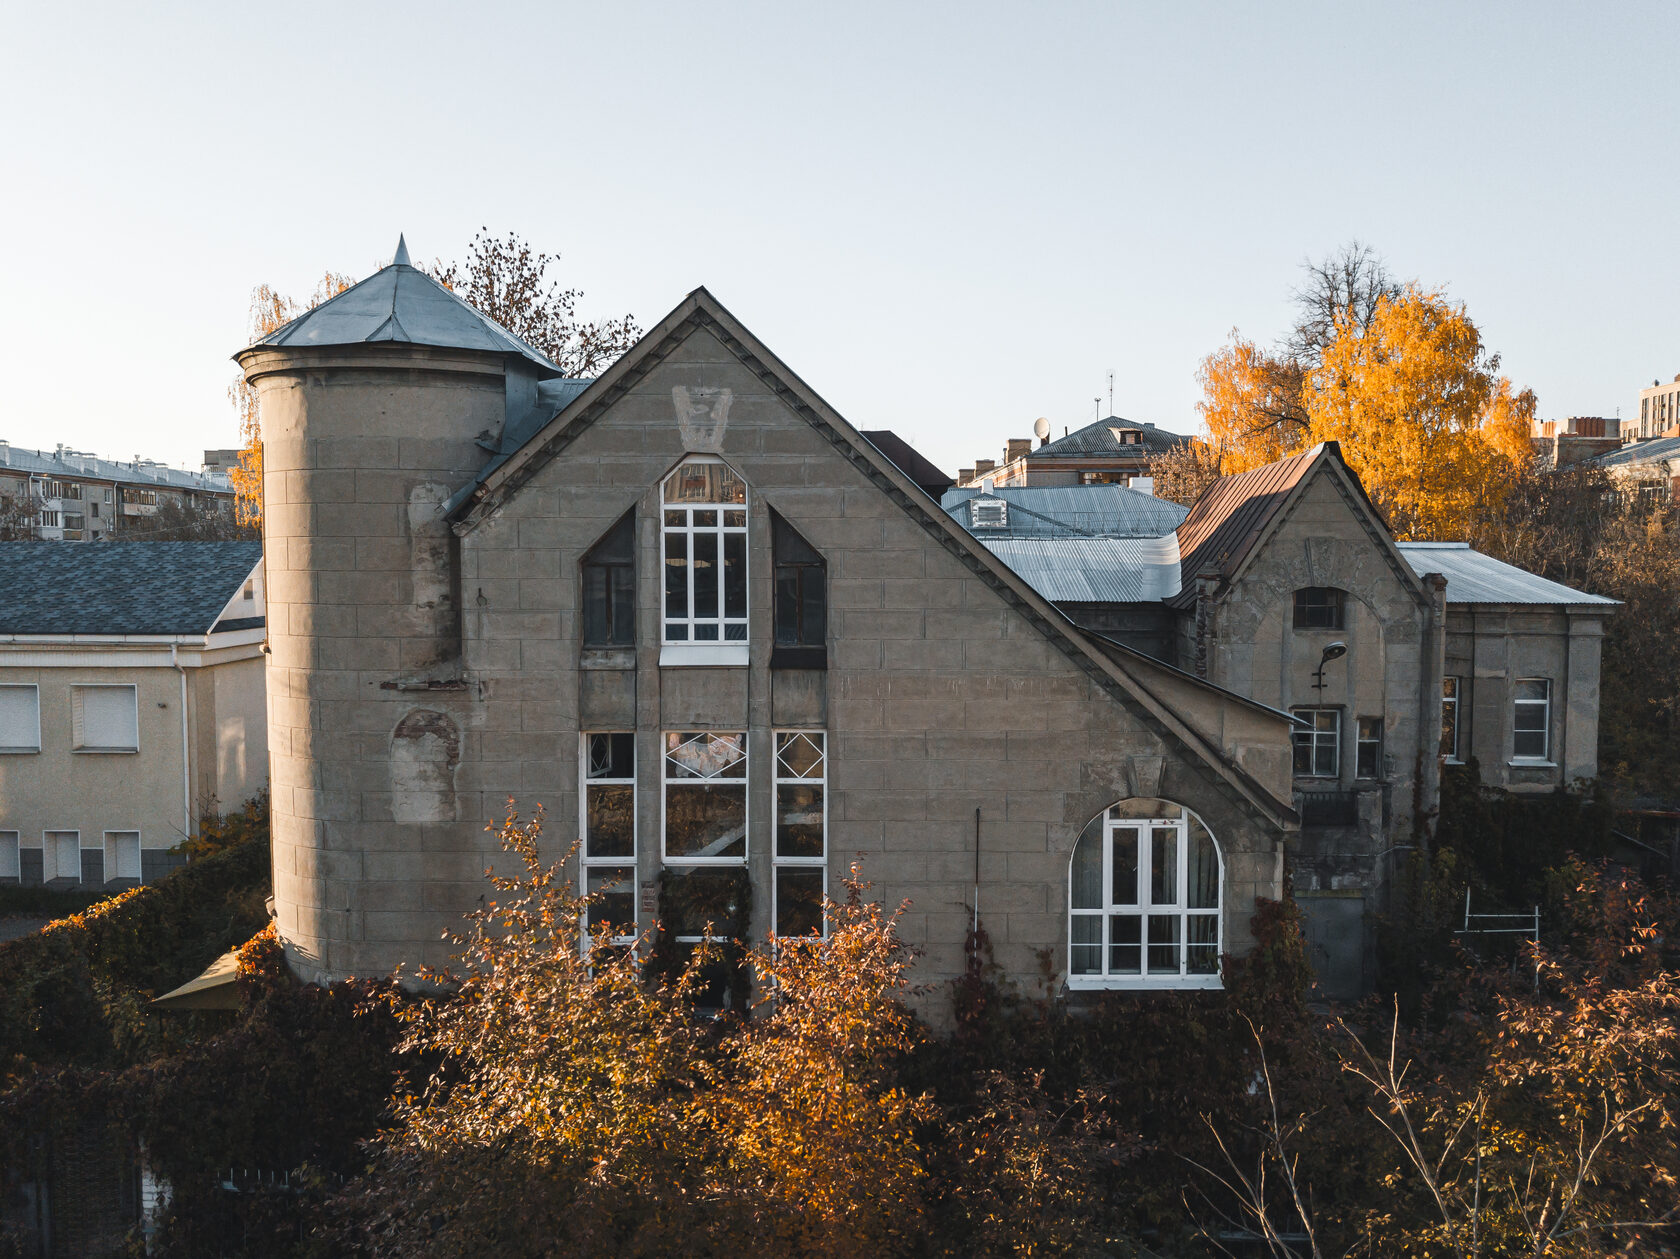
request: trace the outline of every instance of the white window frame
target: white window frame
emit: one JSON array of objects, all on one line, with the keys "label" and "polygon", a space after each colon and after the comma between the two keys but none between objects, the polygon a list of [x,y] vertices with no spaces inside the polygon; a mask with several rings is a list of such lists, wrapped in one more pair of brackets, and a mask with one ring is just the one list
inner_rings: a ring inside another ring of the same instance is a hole
[{"label": "white window frame", "polygon": [[[136,754],[140,751],[137,685],[132,683],[80,683],[72,685],[72,750],[77,753],[88,754]],[[83,704],[86,693],[95,690],[126,690],[134,697],[134,745],[96,745],[85,743]]]},{"label": "white window frame", "polygon": [[1452,741],[1451,748],[1440,753],[1448,764],[1461,764],[1460,750],[1462,733],[1460,723],[1462,712],[1463,680],[1461,675],[1445,675],[1443,679],[1441,725],[1443,742],[1447,723],[1449,710],[1451,714]]},{"label": "white window frame", "polygon": [[[48,829],[43,831],[43,884],[48,883],[56,879],[69,877],[79,884],[82,880],[81,857],[81,836],[79,830],[65,829]],[[67,876],[59,872],[58,860],[61,854],[60,850],[62,837],[69,837],[74,841],[75,867],[72,875]]]},{"label": "white window frame", "polygon": [[[640,930],[640,910],[638,890],[638,857],[639,803],[637,790],[636,759],[638,752],[634,730],[596,730],[581,733],[579,751],[579,820],[578,825],[580,872],[579,888],[582,894],[588,894],[591,871],[604,870],[628,870],[629,893],[632,897],[631,934],[612,936],[611,945],[635,946]],[[629,855],[609,856],[591,856],[589,846],[589,790],[592,785],[609,786],[629,786],[631,790],[631,850]],[[590,741],[593,736],[630,735],[632,761],[630,777],[596,776],[592,774]],[[590,947],[590,924],[586,910],[582,924],[585,948]]]},{"label": "white window frame", "polygon": [[[774,935],[780,920],[779,906],[783,873],[787,871],[807,872],[815,870],[821,873],[821,897],[828,898],[828,813],[829,793],[827,787],[827,739],[825,730],[810,728],[775,729],[773,736],[772,806],[774,819],[771,930]],[[783,855],[781,842],[783,822],[780,787],[785,786],[817,786],[821,791],[821,852],[817,855]],[[818,761],[804,774],[790,771],[784,762],[784,752],[794,741],[801,738],[815,741]],[[821,914],[819,938],[827,939],[829,925],[824,910]],[[788,939],[812,938],[796,936]]]},{"label": "white window frame", "polygon": [[[104,834],[103,876],[106,883],[119,878],[141,881],[143,877],[142,840],[140,829],[129,829],[107,830]],[[134,854],[134,874],[120,874],[119,850],[116,845],[127,837],[132,837]]]},{"label": "white window frame", "polygon": [[[1552,765],[1551,711],[1552,703],[1552,679],[1536,678],[1517,678],[1513,684],[1511,708],[1512,716],[1512,763],[1540,765]],[[1532,730],[1518,730],[1517,716],[1524,708],[1540,708],[1542,723],[1538,731],[1542,736],[1542,752],[1538,755],[1522,753],[1516,749],[1520,734],[1536,732]],[[1539,684],[1543,689],[1543,696],[1539,700],[1521,698],[1521,688],[1528,684]]]},{"label": "white window frame", "polygon": [[17,754],[38,754],[41,750],[40,703],[39,684],[27,683],[0,684],[0,692],[17,691],[29,691],[33,693],[35,718],[33,744],[0,745],[0,755]]},{"label": "white window frame", "polygon": [[[674,867],[719,866],[725,867],[746,865],[750,851],[751,811],[749,734],[745,731],[717,731],[670,730],[661,732],[660,760],[661,772],[661,807],[660,811],[661,857],[664,865]],[[714,782],[739,785],[743,800],[741,852],[740,856],[710,856],[672,855],[668,845],[669,788],[674,785],[690,785],[699,782]],[[673,747],[671,740],[676,737],[686,742],[702,736],[739,739],[741,774],[724,776],[722,769],[711,775],[673,774],[670,754]]]},{"label": "white window frame", "polygon": [[[661,513],[660,556],[661,664],[746,665],[749,658],[751,570],[749,530],[750,494],[744,479],[720,458],[698,456],[687,458],[663,478],[660,484]],[[719,466],[742,485],[742,501],[712,503],[669,499],[671,483],[687,468],[699,465]],[[697,616],[696,595],[699,584],[694,560],[697,538],[711,537],[715,549],[716,614]],[[666,558],[678,538],[686,574],[686,616],[671,617],[665,584],[670,566]],[[724,554],[732,539],[738,539],[741,552],[743,604],[738,615],[732,615],[726,605]],[[699,513],[710,513],[712,524],[696,521]],[[701,636],[708,630],[717,636],[709,638]]]},{"label": "white window frame", "polygon": [[0,880],[11,879],[21,881],[21,853],[22,849],[21,832],[14,830],[0,830]]},{"label": "white window frame", "polygon": [[[1298,727],[1291,731],[1292,773],[1294,777],[1316,779],[1322,781],[1339,781],[1341,776],[1340,758],[1342,735],[1341,708],[1332,706],[1310,707],[1292,708],[1291,715],[1310,722],[1313,728],[1306,738],[1312,750],[1309,769],[1305,772],[1294,768],[1294,754],[1304,735]],[[1333,764],[1329,774],[1318,772],[1318,751],[1325,747],[1331,748]],[[1328,731],[1317,726],[1316,719],[1321,714],[1330,714],[1334,721],[1333,728]]]},{"label": "white window frame", "polygon": [[[1073,872],[1079,845],[1069,859],[1066,906],[1068,913],[1068,985],[1070,989],[1216,989],[1222,987],[1224,898],[1226,875],[1223,851],[1211,831],[1197,821],[1213,849],[1217,872],[1215,907],[1192,909],[1187,906],[1191,814],[1182,809],[1178,818],[1117,817],[1113,807],[1104,814],[1099,834],[1102,847],[1101,904],[1095,908],[1076,908],[1073,903]],[[1116,904],[1113,900],[1113,858],[1115,833],[1129,829],[1139,832],[1137,904]],[[1153,882],[1154,831],[1168,829],[1175,830],[1175,900],[1158,904],[1148,899]],[[1111,971],[1110,923],[1117,917],[1139,918],[1140,972]],[[1151,917],[1177,916],[1177,970],[1150,971],[1148,931]],[[1211,918],[1214,923],[1214,952],[1217,968],[1211,973],[1191,973],[1187,968],[1190,918]],[[1074,973],[1074,947],[1099,948],[1100,972]],[[1074,941],[1075,921],[1095,919],[1101,924],[1098,944]]]}]

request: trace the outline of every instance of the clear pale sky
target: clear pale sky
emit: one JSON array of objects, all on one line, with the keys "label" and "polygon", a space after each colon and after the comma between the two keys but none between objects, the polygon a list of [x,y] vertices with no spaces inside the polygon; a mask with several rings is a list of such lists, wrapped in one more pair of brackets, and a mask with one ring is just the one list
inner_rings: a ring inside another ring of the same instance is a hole
[{"label": "clear pale sky", "polygon": [[1544,416],[1631,414],[1640,386],[1680,373],[1680,93],[1674,86],[1680,4],[778,4],[28,5],[0,7],[0,107],[5,118],[0,233],[8,253],[0,315],[0,440],[186,463],[237,438],[226,392],[256,283],[303,296],[327,268],[363,276],[388,260],[401,229],[418,259],[457,257],[481,223],[557,252],[589,315],[632,313],[647,326],[702,283],[859,428],[893,427],[951,472],[1048,416],[1056,433],[1092,419],[1112,368],[1117,412],[1182,432],[1195,428],[1196,366],[1235,327],[1265,342],[1284,331],[1299,265],[1356,236],[1378,248],[1399,275],[1442,285],[1465,303],[1516,383],[1536,389]]}]

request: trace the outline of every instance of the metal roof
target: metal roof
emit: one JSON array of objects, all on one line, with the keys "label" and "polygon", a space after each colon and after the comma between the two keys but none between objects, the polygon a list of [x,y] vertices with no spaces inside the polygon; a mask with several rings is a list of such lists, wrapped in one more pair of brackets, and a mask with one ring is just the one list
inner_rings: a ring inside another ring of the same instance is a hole
[{"label": "metal roof", "polygon": [[1201,495],[1177,533],[1182,557],[1181,587],[1187,600],[1194,591],[1194,577],[1209,567],[1228,578],[1236,571],[1270,518],[1304,477],[1323,449],[1323,445],[1240,474],[1220,478]]},{"label": "metal roof", "polygon": [[1620,469],[1680,456],[1680,437],[1670,437],[1625,444],[1620,448],[1597,458],[1595,462],[1608,469]]},{"label": "metal roof", "polygon": [[941,471],[907,442],[891,430],[860,430],[863,436],[894,464],[900,471],[932,497],[938,499],[954,483],[954,479]]},{"label": "metal roof", "polygon": [[1157,602],[1175,595],[1179,590],[1178,548],[1176,534],[1152,538],[1084,537],[1036,538],[980,538],[986,547],[1046,599],[1057,603],[1080,602]]},{"label": "metal roof", "polygon": [[0,635],[206,635],[262,558],[262,544],[257,541],[213,542],[112,541],[87,544],[31,541],[0,543]]},{"label": "metal roof", "polygon": [[203,491],[226,494],[233,492],[226,474],[183,470],[140,459],[124,463],[60,447],[52,451],[26,449],[0,441],[0,475],[10,472],[64,479],[106,481],[123,485]]},{"label": "metal roof", "polygon": [[[1166,431],[1146,422],[1135,422],[1111,415],[1030,451],[1026,457],[1030,460],[1043,457],[1055,458],[1104,457],[1163,453],[1186,440],[1183,436]],[[1123,444],[1113,432],[1117,430],[1135,429],[1141,432],[1140,443]]]},{"label": "metal roof", "polygon": [[1618,606],[1618,601],[1576,590],[1488,556],[1461,542],[1398,542],[1397,547],[1410,566],[1420,577],[1428,572],[1439,572],[1447,578],[1446,597],[1448,604],[1497,604]]},{"label": "metal roof", "polygon": [[255,345],[324,347],[389,342],[504,353],[520,356],[535,366],[543,377],[559,377],[565,374],[548,358],[408,262],[405,244],[399,239],[399,251],[393,263],[258,340]]},{"label": "metal roof", "polygon": [[988,492],[972,487],[954,488],[943,494],[942,507],[966,528],[972,528],[970,504],[977,498],[1001,499],[1009,504],[1009,524],[996,532],[1001,535],[1131,537],[1157,537],[1175,530],[1188,514],[1187,507],[1117,484],[1055,487],[1000,487]]}]

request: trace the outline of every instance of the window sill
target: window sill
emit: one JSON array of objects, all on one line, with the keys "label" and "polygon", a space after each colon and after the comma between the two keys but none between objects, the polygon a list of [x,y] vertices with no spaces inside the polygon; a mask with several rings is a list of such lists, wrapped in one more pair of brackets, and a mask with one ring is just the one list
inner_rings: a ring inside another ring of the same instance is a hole
[{"label": "window sill", "polygon": [[0,747],[0,756],[11,755],[32,755],[39,754],[41,750],[39,747],[19,747]]},{"label": "window sill", "polygon": [[744,667],[749,664],[749,645],[745,643],[666,643],[661,648],[659,663],[660,667],[686,667],[699,666]]},{"label": "window sill", "polygon": [[135,747],[76,747],[71,750],[76,754],[85,754],[106,755],[110,754],[121,755],[137,754],[139,749]]},{"label": "window sill", "polygon": [[1546,759],[1534,758],[1512,758],[1506,763],[1512,768],[1549,769],[1559,768],[1556,763]]},{"label": "window sill", "polygon": [[1070,976],[1065,980],[1069,990],[1079,992],[1107,991],[1174,990],[1198,990],[1219,989],[1224,986],[1220,975],[1196,975],[1154,978],[1150,977],[1116,977]]}]

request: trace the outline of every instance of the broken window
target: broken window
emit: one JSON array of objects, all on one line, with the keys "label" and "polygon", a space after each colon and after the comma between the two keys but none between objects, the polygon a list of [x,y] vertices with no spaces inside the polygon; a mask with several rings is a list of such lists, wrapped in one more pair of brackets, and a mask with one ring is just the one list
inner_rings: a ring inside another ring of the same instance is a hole
[{"label": "broken window", "polygon": [[583,622],[583,646],[588,647],[626,646],[635,644],[635,594],[634,514],[634,510],[626,513],[584,556],[581,563]]}]

